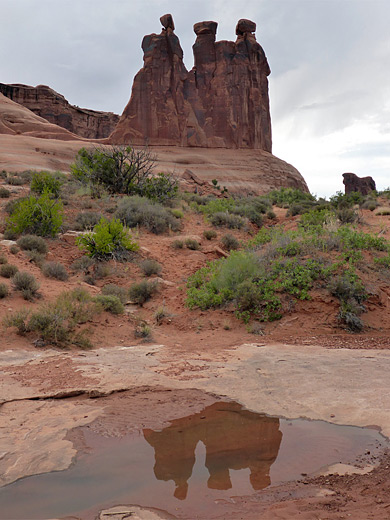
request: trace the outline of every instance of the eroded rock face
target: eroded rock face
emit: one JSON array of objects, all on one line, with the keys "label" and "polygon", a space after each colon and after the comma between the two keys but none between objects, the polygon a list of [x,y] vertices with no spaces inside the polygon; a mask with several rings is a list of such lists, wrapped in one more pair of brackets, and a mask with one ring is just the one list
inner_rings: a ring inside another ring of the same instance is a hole
[{"label": "eroded rock face", "polygon": [[194,31],[197,37],[193,49],[195,66],[189,73],[183,64],[183,52],[178,38],[174,33],[174,23],[171,15],[165,15],[160,19],[163,26],[162,33],[145,36],[142,43],[144,54],[144,66],[135,77],[131,98],[123,113],[117,126],[110,139],[114,143],[193,146],[217,148],[252,148],[271,152],[272,144],[267,77],[271,72],[264,52],[255,37],[256,24],[249,20],[239,20],[236,28],[237,41],[216,41],[217,22],[211,21],[200,22],[194,25]]},{"label": "eroded rock face", "polygon": [[359,192],[363,194],[361,195],[366,195],[370,192],[376,189],[376,185],[374,180],[370,176],[359,178],[356,174],[352,173],[343,173],[343,183],[345,186],[345,194],[349,194],[353,192]]},{"label": "eroded rock face", "polygon": [[111,133],[119,120],[119,115],[112,113],[102,112],[80,108],[70,104],[62,95],[56,92],[48,86],[42,85],[35,87],[19,84],[4,84],[0,83],[0,93],[17,103],[22,105],[46,120],[82,137],[90,139],[99,139],[108,137]]}]

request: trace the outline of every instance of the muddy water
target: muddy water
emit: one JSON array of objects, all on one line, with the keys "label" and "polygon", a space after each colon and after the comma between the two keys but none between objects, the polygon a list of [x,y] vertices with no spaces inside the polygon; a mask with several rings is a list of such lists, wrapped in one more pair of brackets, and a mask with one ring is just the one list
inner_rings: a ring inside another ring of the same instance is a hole
[{"label": "muddy water", "polygon": [[78,455],[73,465],[67,470],[25,478],[0,490],[0,519],[40,519],[74,515],[83,518],[94,518],[98,510],[118,504],[134,504],[162,509],[178,517],[208,517],[223,511],[224,504],[230,504],[233,496],[249,496],[271,485],[299,478],[302,473],[310,474],[327,465],[338,462],[351,463],[368,450],[374,453],[384,440],[375,430],[334,425],[320,421],[286,420],[247,411],[238,404],[218,402],[193,415],[174,420],[163,430],[144,429],[137,435],[114,438],[96,434],[87,427],[82,429],[86,449]]}]

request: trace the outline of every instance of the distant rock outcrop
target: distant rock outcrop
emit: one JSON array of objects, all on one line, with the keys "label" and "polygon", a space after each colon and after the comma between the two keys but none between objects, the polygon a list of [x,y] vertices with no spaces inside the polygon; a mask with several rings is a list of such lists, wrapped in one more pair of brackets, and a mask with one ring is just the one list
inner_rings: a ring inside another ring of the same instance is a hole
[{"label": "distant rock outcrop", "polygon": [[100,139],[108,137],[114,129],[119,119],[119,115],[109,112],[103,112],[79,108],[69,103],[64,96],[58,93],[49,87],[44,85],[39,85],[35,87],[19,84],[6,84],[0,83],[0,93],[7,97],[13,101],[22,105],[46,120],[84,138],[91,139]]},{"label": "distant rock outcrop", "polygon": [[153,34],[145,36],[142,43],[144,54],[144,66],[135,77],[131,98],[109,140],[113,143],[124,143],[186,146],[216,148],[249,148],[271,152],[272,144],[267,77],[271,72],[264,52],[255,37],[256,24],[249,20],[240,20],[236,26],[237,41],[216,41],[217,23],[212,21],[199,22],[193,26],[197,37],[193,48],[195,64],[189,73],[183,62],[183,52],[178,38],[174,32],[174,23],[171,15],[164,15],[160,20],[163,26],[161,34]]},{"label": "distant rock outcrop", "polygon": [[359,192],[363,195],[367,195],[370,192],[376,189],[376,185],[374,180],[370,176],[359,178],[356,174],[352,173],[343,173],[343,183],[345,186],[345,194],[349,194],[353,192]]}]

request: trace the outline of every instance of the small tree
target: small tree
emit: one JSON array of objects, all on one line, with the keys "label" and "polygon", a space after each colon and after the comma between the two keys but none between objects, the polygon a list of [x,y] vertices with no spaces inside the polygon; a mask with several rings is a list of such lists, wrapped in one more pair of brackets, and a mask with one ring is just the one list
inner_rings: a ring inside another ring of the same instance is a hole
[{"label": "small tree", "polygon": [[71,167],[71,171],[74,177],[85,185],[90,185],[95,191],[102,187],[111,193],[120,193],[129,195],[137,193],[137,186],[152,174],[156,159],[154,155],[147,149],[142,149],[136,150],[129,146],[111,146],[107,147],[98,147],[94,149],[87,150],[85,147],[79,150],[76,161]]}]

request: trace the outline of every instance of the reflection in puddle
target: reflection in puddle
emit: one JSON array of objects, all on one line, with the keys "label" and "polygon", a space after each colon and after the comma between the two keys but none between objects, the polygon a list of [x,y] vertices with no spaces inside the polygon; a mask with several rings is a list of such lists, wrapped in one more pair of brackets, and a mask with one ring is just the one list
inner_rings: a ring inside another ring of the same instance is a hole
[{"label": "reflection in puddle", "polygon": [[373,454],[384,440],[375,430],[334,425],[320,421],[286,420],[246,411],[237,403],[218,402],[206,408],[200,413],[171,421],[170,425],[159,431],[145,429],[137,435],[127,435],[119,439],[97,434],[87,427],[81,428],[84,443],[87,449],[79,453],[74,464],[68,470],[29,477],[0,489],[0,520],[60,518],[70,514],[86,520],[96,518],[98,511],[119,504],[134,504],[162,509],[180,518],[209,518],[215,515],[222,517],[232,505],[231,496],[248,496],[270,485],[299,478],[302,473],[310,474],[327,465],[337,462],[351,463],[368,449]]},{"label": "reflection in puddle", "polygon": [[282,437],[278,418],[270,417],[245,410],[237,403],[215,403],[199,413],[188,417],[172,421],[170,426],[161,431],[143,430],[144,438],[155,450],[154,474],[158,480],[173,480],[176,488],[173,496],[182,500],[186,498],[188,489],[188,481],[191,476],[195,461],[195,450],[198,442],[202,442],[206,450],[206,458],[205,465],[209,473],[207,484],[210,489],[227,490],[232,488],[229,470],[238,470],[249,468],[251,485],[254,490],[260,490],[271,484],[269,473],[271,466],[277,457]]}]

